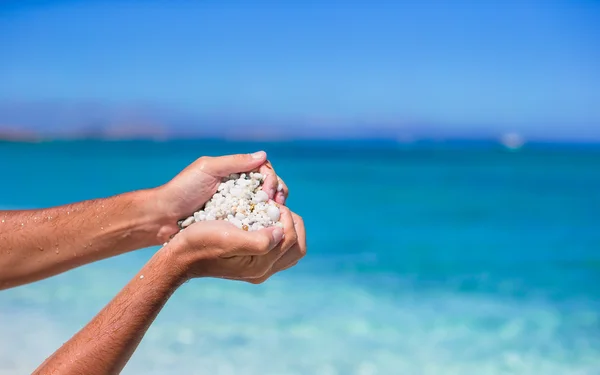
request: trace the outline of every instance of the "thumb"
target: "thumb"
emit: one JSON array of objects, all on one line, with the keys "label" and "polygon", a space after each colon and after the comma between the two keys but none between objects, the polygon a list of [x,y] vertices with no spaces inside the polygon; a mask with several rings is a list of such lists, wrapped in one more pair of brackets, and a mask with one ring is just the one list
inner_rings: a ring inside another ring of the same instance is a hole
[{"label": "thumb", "polygon": [[221,177],[225,177],[233,173],[246,172],[257,168],[265,162],[267,158],[266,152],[262,151],[260,151],[250,154],[237,154],[218,157],[211,157],[206,166],[206,171],[214,176]]},{"label": "thumb", "polygon": [[270,227],[248,232],[240,230],[235,231],[240,236],[238,239],[242,245],[238,246],[239,250],[235,250],[228,255],[233,256],[264,255],[268,253],[279,245],[284,236],[283,230],[278,227]]},{"label": "thumb", "polygon": [[275,248],[282,240],[284,236],[284,232],[282,231],[284,230],[279,227],[276,226],[272,227],[265,228],[259,231],[260,232],[261,232],[268,237],[269,241],[268,250],[269,251]]}]

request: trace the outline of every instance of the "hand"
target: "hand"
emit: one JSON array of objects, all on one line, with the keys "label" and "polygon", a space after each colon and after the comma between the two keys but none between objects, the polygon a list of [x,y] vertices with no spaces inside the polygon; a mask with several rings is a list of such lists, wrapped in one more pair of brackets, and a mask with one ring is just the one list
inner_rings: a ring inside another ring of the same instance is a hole
[{"label": "hand", "polygon": [[162,217],[162,226],[158,237],[164,242],[179,230],[177,226],[177,221],[186,218],[202,207],[213,195],[217,190],[222,178],[234,173],[257,170],[266,176],[263,187],[271,199],[275,199],[279,204],[284,204],[288,194],[287,186],[276,174],[271,164],[267,160],[266,152],[261,151],[253,154],[241,154],[218,157],[201,157],[182,171],[168,183],[156,189],[153,198]]},{"label": "hand", "polygon": [[306,254],[306,248],[304,226],[300,217],[290,212],[288,208],[281,206],[281,221],[283,225],[283,229],[276,227],[267,228],[257,231],[244,231],[225,221],[210,221],[194,223],[180,233],[165,247],[159,251],[168,251],[173,264],[177,264],[184,279],[199,277],[213,277],[245,281],[256,284],[261,283],[277,272],[289,268],[297,263]]},{"label": "hand", "polygon": [[297,237],[297,241],[277,260],[266,274],[257,278],[246,279],[245,281],[255,284],[261,284],[276,273],[282,271],[286,270],[296,265],[300,259],[306,255],[307,250],[305,228],[303,220],[300,216],[294,213],[291,213],[294,227]]}]

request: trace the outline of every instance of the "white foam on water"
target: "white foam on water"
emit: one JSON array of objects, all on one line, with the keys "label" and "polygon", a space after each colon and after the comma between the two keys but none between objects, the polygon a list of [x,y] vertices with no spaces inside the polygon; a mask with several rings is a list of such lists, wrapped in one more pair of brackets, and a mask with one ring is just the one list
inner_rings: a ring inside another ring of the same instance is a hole
[{"label": "white foam on water", "polygon": [[[544,300],[502,300],[490,295],[465,295],[455,291],[435,292],[420,292],[399,287],[397,295],[369,289],[350,283],[312,276],[308,277],[293,273],[275,278],[260,286],[213,280],[194,280],[178,291],[152,326],[122,374],[163,374],[167,373],[228,375],[279,374],[352,375],[395,374],[597,374],[600,367],[600,315],[585,300],[578,306],[559,306]],[[122,284],[106,279],[97,268],[69,284],[68,291],[55,287],[53,283],[36,284],[6,292],[11,297],[0,297],[0,374],[29,373],[87,322]]]}]

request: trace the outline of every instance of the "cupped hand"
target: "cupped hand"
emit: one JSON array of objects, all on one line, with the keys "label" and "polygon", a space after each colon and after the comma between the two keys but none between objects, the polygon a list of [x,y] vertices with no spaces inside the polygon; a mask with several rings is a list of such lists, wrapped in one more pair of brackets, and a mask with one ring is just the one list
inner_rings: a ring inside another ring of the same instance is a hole
[{"label": "cupped hand", "polygon": [[240,154],[217,157],[211,157],[205,156],[198,159],[182,171],[166,184],[156,189],[155,202],[158,211],[162,213],[164,223],[160,231],[159,236],[162,240],[166,240],[178,231],[177,221],[186,218],[202,207],[213,195],[217,190],[222,178],[234,173],[245,172],[256,170],[265,175],[265,180],[262,187],[270,198],[284,205],[288,192],[287,185],[277,176],[264,151],[260,151],[252,154]]},{"label": "cupped hand", "polygon": [[258,284],[262,283],[275,274],[288,269],[296,265],[300,259],[302,259],[306,254],[307,250],[305,228],[303,220],[300,216],[291,212],[294,229],[296,234],[296,240],[272,266],[265,274],[256,278],[248,278],[243,280],[254,284]]},{"label": "cupped hand", "polygon": [[252,283],[261,283],[277,272],[292,266],[305,255],[306,249],[304,227],[300,218],[292,214],[288,208],[281,206],[281,220],[284,228],[274,227],[262,229],[258,231],[245,231],[225,221],[210,221],[194,223],[180,233],[165,247],[161,251],[170,251],[170,258],[177,264],[185,279],[200,277],[213,277],[246,281]]}]

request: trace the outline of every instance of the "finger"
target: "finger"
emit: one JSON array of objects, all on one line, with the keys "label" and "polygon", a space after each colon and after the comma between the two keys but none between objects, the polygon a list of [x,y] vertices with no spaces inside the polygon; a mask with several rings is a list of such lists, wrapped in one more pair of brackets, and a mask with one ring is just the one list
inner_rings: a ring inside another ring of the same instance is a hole
[{"label": "finger", "polygon": [[266,153],[263,151],[259,151],[251,154],[237,154],[218,157],[204,157],[204,161],[201,168],[203,171],[213,176],[220,177],[226,177],[233,173],[246,172],[256,169],[266,161]]},{"label": "finger", "polygon": [[270,262],[270,267],[280,258],[285,255],[287,251],[295,245],[298,239],[298,236],[295,229],[294,220],[291,212],[288,208],[284,206],[280,206],[280,221],[283,225],[284,238],[275,248],[265,255],[267,261]]},{"label": "finger", "polygon": [[284,204],[286,202],[289,192],[288,188],[284,181],[279,177],[277,177],[278,181],[277,192],[274,199],[277,203]]},{"label": "finger", "polygon": [[281,272],[291,268],[297,265],[298,263],[298,261],[296,261],[282,268],[278,271],[276,272]]},{"label": "finger", "polygon": [[301,217],[292,213],[294,224],[294,229],[297,235],[297,240],[290,249],[285,252],[282,256],[277,259],[267,273],[263,276],[249,280],[249,282],[257,284],[263,282],[274,274],[290,268],[297,264],[299,260],[306,255],[306,239],[304,223]]},{"label": "finger", "polygon": [[306,255],[306,237],[304,224],[302,218],[296,214],[292,214],[293,219],[294,223],[294,230],[297,236],[297,240],[291,248],[273,265],[272,270],[275,273],[287,268],[293,263],[297,262]]},{"label": "finger", "polygon": [[284,228],[283,230],[284,234],[283,240],[276,246],[266,254],[262,255],[253,256],[248,271],[251,276],[247,278],[257,278],[268,274],[275,263],[288,252],[288,250],[296,244],[297,238],[295,231],[293,218],[289,209],[283,207],[281,210],[281,216],[280,220],[283,224]]},{"label": "finger", "polygon": [[236,227],[231,229],[228,236],[225,237],[223,247],[225,248],[229,248],[232,250],[226,252],[225,257],[227,258],[237,256],[259,256],[267,254],[274,249],[281,243],[284,236],[284,230],[278,227],[272,227],[266,228],[256,231],[245,231]]},{"label": "finger", "polygon": [[262,188],[268,195],[270,199],[274,199],[276,194],[277,190],[278,183],[277,176],[270,162],[268,160],[259,168],[259,173],[263,174],[265,177]]}]

